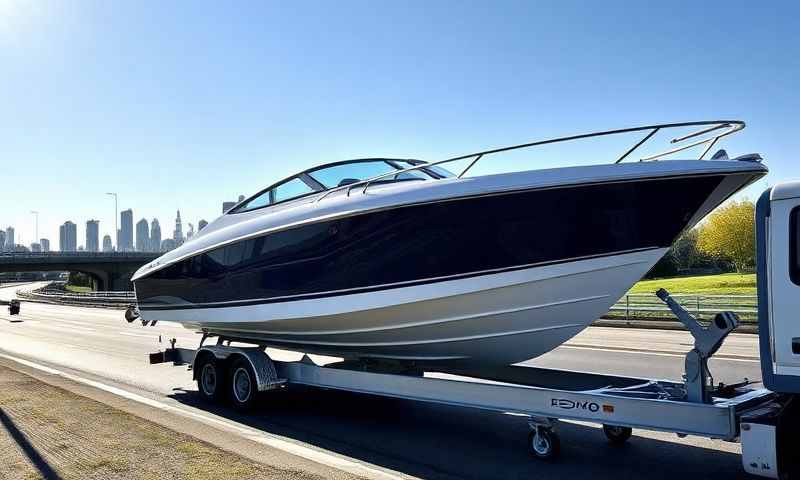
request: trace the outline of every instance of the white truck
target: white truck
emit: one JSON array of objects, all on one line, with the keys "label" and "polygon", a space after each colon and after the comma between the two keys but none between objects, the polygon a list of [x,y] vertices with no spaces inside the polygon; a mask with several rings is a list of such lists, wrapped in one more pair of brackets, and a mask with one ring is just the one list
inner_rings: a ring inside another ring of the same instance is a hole
[{"label": "white truck", "polygon": [[242,410],[251,407],[261,395],[296,384],[528,415],[531,430],[527,445],[534,457],[549,459],[559,454],[558,419],[568,419],[599,423],[612,443],[629,440],[633,428],[673,432],[680,436],[693,435],[742,442],[742,460],[745,471],[768,478],[800,478],[800,459],[793,434],[800,430],[800,182],[790,182],[769,189],[759,198],[756,215],[759,337],[763,387],[746,380],[734,385],[713,384],[707,363],[739,321],[733,313],[720,312],[708,326],[697,321],[662,289],[657,293],[694,337],[694,348],[686,355],[684,382],[514,366],[440,375],[430,373],[386,371],[375,365],[344,362],[317,366],[309,357],[293,362],[273,361],[262,346],[233,346],[237,338],[216,337],[216,345],[203,345],[209,337],[204,336],[198,349],[169,348],[150,355],[151,363],[172,362],[190,366],[201,396],[213,401],[225,401]]}]

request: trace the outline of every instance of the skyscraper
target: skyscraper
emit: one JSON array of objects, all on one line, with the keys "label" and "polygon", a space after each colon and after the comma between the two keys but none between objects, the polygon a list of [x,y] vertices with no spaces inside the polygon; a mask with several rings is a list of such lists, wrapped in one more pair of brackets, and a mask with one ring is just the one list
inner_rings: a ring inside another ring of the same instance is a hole
[{"label": "skyscraper", "polygon": [[162,240],[161,247],[161,251],[167,252],[168,251],[172,250],[177,247],[176,243],[173,239],[169,238]]},{"label": "skyscraper", "polygon": [[95,220],[88,220],[86,223],[86,233],[85,250],[91,252],[99,252],[99,221]]},{"label": "skyscraper", "polygon": [[59,237],[60,242],[59,247],[62,252],[75,252],[77,249],[77,227],[72,221],[66,221],[59,229],[60,236]]},{"label": "skyscraper", "polygon": [[186,234],[186,240],[187,240],[191,239],[194,235],[194,227],[192,223],[188,223],[188,230]]},{"label": "skyscraper", "polygon": [[175,224],[175,229],[173,233],[173,239],[175,242],[176,246],[180,246],[183,242],[182,224],[180,215],[180,211],[178,209]]},{"label": "skyscraper", "polygon": [[38,253],[42,251],[41,249],[41,245],[38,243],[35,242],[31,244],[30,247],[31,252]]},{"label": "skyscraper", "polygon": [[5,251],[6,249],[6,233],[4,230],[0,230],[0,252]]},{"label": "skyscraper", "polygon": [[15,243],[15,229],[9,225],[6,230],[5,246],[7,251],[14,251]]},{"label": "skyscraper", "polygon": [[233,207],[238,203],[240,203],[245,200],[245,196],[240,194],[237,201],[229,201],[223,202],[222,211],[223,215],[225,213]]},{"label": "skyscraper", "polygon": [[150,250],[155,252],[162,251],[161,245],[162,243],[160,224],[156,218],[154,218],[151,223],[150,239],[151,245]]},{"label": "skyscraper", "polygon": [[149,225],[146,219],[142,218],[136,225],[136,250],[142,252],[149,251],[151,247],[149,231]]},{"label": "skyscraper", "polygon": [[122,252],[133,251],[134,246],[133,241],[133,213],[131,209],[128,209],[120,212],[120,223],[121,225],[118,244],[118,251],[124,251]]},{"label": "skyscraper", "polygon": [[110,235],[105,235],[103,238],[103,242],[102,251],[105,252],[111,252],[113,251],[113,247],[112,242]]},{"label": "skyscraper", "polygon": [[41,251],[47,253],[45,252],[50,252],[50,243],[48,239],[44,238],[42,238],[41,240],[40,238]]},{"label": "skyscraper", "polygon": [[201,219],[198,223],[198,232],[202,230],[202,229],[209,223],[203,219]]}]

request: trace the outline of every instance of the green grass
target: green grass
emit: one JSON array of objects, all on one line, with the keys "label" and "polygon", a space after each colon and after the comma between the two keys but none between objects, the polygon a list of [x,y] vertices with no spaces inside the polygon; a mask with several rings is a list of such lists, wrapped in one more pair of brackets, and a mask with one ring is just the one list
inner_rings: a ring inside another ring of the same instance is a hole
[{"label": "green grass", "polygon": [[83,293],[90,292],[92,291],[91,287],[81,286],[79,286],[68,284],[64,286],[67,291],[68,291],[76,293]]},{"label": "green grass", "polygon": [[742,274],[730,273],[725,274],[697,276],[691,277],[679,277],[649,280],[639,281],[628,293],[653,293],[659,288],[665,288],[671,293],[682,293],[715,295],[736,294],[756,295],[756,274]]}]

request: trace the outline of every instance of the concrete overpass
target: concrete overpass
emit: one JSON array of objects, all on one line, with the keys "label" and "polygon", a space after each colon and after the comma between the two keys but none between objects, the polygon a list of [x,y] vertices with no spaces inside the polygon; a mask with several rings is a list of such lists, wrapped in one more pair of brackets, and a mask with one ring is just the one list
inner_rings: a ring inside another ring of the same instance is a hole
[{"label": "concrete overpass", "polygon": [[29,272],[60,271],[81,272],[89,275],[94,279],[98,290],[131,290],[130,277],[140,267],[162,255],[157,252],[65,252],[30,253],[15,252],[13,253],[0,253],[0,272]]}]

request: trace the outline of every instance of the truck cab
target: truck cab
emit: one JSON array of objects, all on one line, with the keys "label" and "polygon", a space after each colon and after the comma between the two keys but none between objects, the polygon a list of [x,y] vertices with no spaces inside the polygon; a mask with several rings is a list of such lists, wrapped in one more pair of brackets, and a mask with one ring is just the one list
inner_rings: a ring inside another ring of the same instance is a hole
[{"label": "truck cab", "polygon": [[783,183],[768,189],[760,196],[756,210],[757,274],[761,364],[764,385],[772,391],[784,393],[800,393],[800,181]]}]

